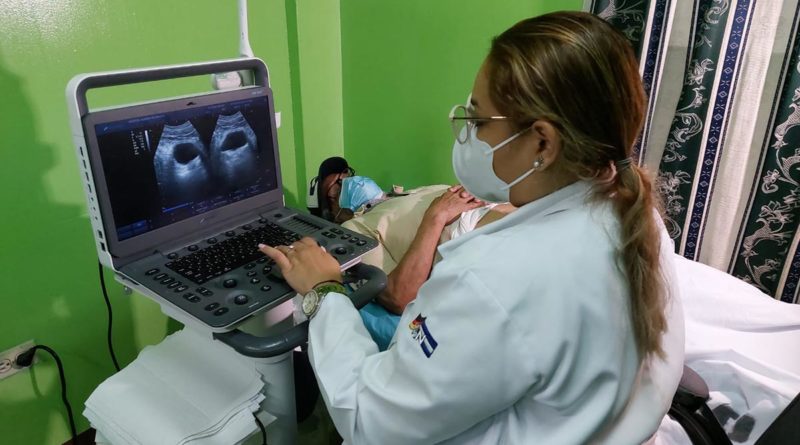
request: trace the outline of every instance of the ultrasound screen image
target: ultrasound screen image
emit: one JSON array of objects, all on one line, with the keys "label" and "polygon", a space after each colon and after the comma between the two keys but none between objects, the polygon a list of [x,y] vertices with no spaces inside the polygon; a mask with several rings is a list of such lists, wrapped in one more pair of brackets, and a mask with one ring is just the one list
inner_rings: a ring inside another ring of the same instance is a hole
[{"label": "ultrasound screen image", "polygon": [[162,200],[166,207],[172,207],[186,201],[192,201],[201,200],[211,192],[212,182],[207,150],[194,126],[187,121],[180,125],[165,125],[157,148],[154,157],[154,164],[155,174]]},{"label": "ultrasound screen image", "polygon": [[258,164],[258,150],[256,135],[241,113],[240,111],[232,115],[220,115],[217,121],[215,129],[211,139],[210,156],[212,163],[216,168],[216,175],[220,183],[230,189],[236,189],[252,182],[259,175]]},{"label": "ultrasound screen image", "polygon": [[254,98],[120,121],[97,124],[95,128],[119,242],[127,239],[247,198],[276,189],[278,185],[268,101],[264,96]]}]

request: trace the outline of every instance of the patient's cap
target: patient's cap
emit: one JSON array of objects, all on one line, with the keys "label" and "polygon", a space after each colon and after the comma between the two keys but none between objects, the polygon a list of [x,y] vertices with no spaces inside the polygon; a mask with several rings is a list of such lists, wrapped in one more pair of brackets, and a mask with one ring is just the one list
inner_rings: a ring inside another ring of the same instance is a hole
[{"label": "patient's cap", "polygon": [[371,178],[363,176],[352,176],[343,178],[341,192],[339,199],[339,204],[341,208],[347,208],[354,212],[361,207],[369,202],[377,199],[383,197],[383,191]]},{"label": "patient's cap", "polygon": [[347,161],[341,157],[331,157],[324,160],[320,165],[318,171],[318,175],[310,181],[308,192],[306,199],[309,212],[314,215],[333,220],[333,218],[330,212],[329,205],[325,191],[321,189],[326,178],[330,175],[336,175],[344,173],[350,176],[355,175],[355,170],[349,166]]}]

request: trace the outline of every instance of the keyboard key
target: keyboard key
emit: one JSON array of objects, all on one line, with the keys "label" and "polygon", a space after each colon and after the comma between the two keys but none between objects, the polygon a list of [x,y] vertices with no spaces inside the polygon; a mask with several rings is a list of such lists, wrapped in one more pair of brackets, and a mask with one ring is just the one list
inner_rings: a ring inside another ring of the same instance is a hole
[{"label": "keyboard key", "polygon": [[212,311],[216,309],[220,306],[220,304],[216,302],[213,302],[204,307],[204,310],[208,311]]},{"label": "keyboard key", "polygon": [[177,293],[179,293],[185,291],[189,287],[185,285],[180,285],[176,287],[174,291]]},{"label": "keyboard key", "polygon": [[167,275],[166,273],[161,273],[152,278],[155,280],[160,280],[168,276]]},{"label": "keyboard key", "polygon": [[155,274],[159,272],[159,269],[157,268],[153,268],[147,271],[146,270],[146,275],[149,276]]},{"label": "keyboard key", "polygon": [[167,267],[197,285],[201,285],[237,268],[244,267],[248,270],[254,269],[258,264],[271,265],[269,259],[262,254],[257,248],[257,244],[262,243],[273,246],[290,244],[300,239],[299,235],[287,229],[282,228],[271,222],[267,222],[263,225],[249,224],[252,229],[238,233],[232,230],[225,232],[226,237],[217,241],[204,246],[189,254],[176,259]]},{"label": "keyboard key", "polygon": [[228,312],[228,308],[224,307],[218,308],[220,309],[215,310],[213,314],[216,316],[220,316]]}]

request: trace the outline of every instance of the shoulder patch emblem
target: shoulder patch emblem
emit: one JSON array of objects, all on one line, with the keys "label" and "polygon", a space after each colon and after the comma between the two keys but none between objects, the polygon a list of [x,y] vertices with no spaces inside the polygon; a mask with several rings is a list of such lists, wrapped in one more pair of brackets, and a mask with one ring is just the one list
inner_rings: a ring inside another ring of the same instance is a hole
[{"label": "shoulder patch emblem", "polygon": [[426,324],[426,318],[419,314],[409,325],[412,337],[412,339],[419,343],[422,351],[429,359],[437,347],[438,344],[431,334]]}]

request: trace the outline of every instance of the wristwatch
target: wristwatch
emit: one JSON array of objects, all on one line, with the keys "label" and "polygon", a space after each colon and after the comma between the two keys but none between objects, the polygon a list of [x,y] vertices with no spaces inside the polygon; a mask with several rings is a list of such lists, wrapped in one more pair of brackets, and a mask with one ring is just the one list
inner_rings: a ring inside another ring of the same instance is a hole
[{"label": "wristwatch", "polygon": [[303,312],[309,320],[317,313],[324,297],[329,293],[334,292],[344,294],[346,294],[346,289],[342,283],[337,281],[327,281],[318,284],[311,290],[303,296],[302,305]]}]

